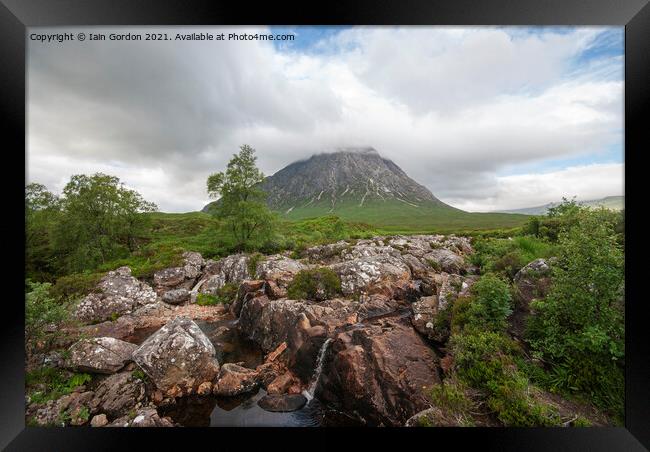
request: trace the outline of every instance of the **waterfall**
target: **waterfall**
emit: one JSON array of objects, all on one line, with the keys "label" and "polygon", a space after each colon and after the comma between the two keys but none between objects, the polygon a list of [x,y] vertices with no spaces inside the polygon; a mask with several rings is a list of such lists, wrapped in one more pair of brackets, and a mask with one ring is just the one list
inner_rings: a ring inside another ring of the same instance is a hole
[{"label": "waterfall", "polygon": [[323,344],[320,350],[317,358],[315,370],[311,381],[308,389],[303,391],[302,393],[307,399],[309,404],[313,398],[316,388],[319,381],[327,349],[332,339],[328,338]]}]

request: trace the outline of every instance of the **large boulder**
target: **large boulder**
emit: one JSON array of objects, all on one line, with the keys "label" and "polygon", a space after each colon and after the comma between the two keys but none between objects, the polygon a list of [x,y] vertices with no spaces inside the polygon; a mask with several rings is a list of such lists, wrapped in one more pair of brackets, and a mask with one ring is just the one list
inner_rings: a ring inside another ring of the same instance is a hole
[{"label": "large boulder", "polygon": [[280,254],[269,256],[259,262],[256,267],[256,277],[260,279],[275,281],[280,287],[286,287],[293,279],[298,272],[309,268],[310,267],[296,260]]},{"label": "large boulder", "polygon": [[[411,278],[410,268],[401,258],[386,252],[353,259],[330,265],[331,269],[339,276],[343,294],[348,295],[357,294],[362,292],[375,293],[384,293],[390,297],[394,294],[390,291],[401,282],[408,282]],[[362,249],[359,253],[371,249],[367,247]]]},{"label": "large boulder", "polygon": [[127,267],[122,267],[110,272],[100,280],[94,292],[87,295],[80,303],[75,311],[75,317],[84,322],[99,322],[111,319],[121,315],[130,313],[139,307],[156,302],[157,296],[151,287],[131,276],[131,269]]},{"label": "large boulder", "polygon": [[218,380],[215,384],[213,389],[214,395],[225,396],[234,396],[255,390],[258,386],[258,375],[255,370],[246,368],[237,364],[231,363],[226,363],[221,367]]},{"label": "large boulder", "polygon": [[338,409],[350,413],[356,412],[367,425],[401,426],[413,415],[429,406],[427,392],[432,385],[440,382],[437,356],[404,318],[385,318],[368,325],[364,325],[339,333],[335,338],[325,358],[323,369],[315,394],[319,399],[331,404]]},{"label": "large boulder", "polygon": [[171,395],[189,394],[196,391],[201,383],[208,381],[212,382],[217,376],[219,372],[219,363],[215,357],[216,351],[209,339],[201,330],[196,323],[186,317],[176,317],[161,328],[144,342],[140,346],[133,354],[133,359],[151,379],[160,390]]},{"label": "large boulder", "polygon": [[93,400],[91,401],[92,413],[105,413],[109,419],[114,419],[125,415],[142,404],[145,400],[145,385],[142,380],[133,375],[133,372],[129,371],[115,374],[108,377],[102,381],[95,391]]},{"label": "large boulder", "polygon": [[178,289],[174,289],[167,291],[163,294],[161,298],[163,302],[174,305],[178,305],[190,299],[190,293],[187,289],[183,288]]},{"label": "large boulder", "polygon": [[69,358],[67,363],[68,367],[78,371],[108,374],[114,373],[118,371],[131,361],[132,355],[137,347],[136,345],[117,339],[110,337],[98,337],[96,338],[79,340],[69,348]]}]

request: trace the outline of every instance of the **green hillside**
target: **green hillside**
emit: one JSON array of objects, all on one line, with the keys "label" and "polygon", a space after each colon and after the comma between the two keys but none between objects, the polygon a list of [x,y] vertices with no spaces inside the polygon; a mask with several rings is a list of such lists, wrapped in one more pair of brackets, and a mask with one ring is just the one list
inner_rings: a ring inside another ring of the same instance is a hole
[{"label": "green hillside", "polygon": [[528,215],[499,213],[469,213],[444,205],[428,204],[424,206],[415,206],[396,200],[390,200],[382,201],[378,200],[367,203],[360,207],[357,202],[341,203],[332,211],[326,203],[295,208],[281,216],[289,220],[298,220],[326,215],[335,215],[346,221],[360,222],[367,223],[386,231],[405,232],[443,232],[464,230],[509,228],[521,226],[527,219]]}]

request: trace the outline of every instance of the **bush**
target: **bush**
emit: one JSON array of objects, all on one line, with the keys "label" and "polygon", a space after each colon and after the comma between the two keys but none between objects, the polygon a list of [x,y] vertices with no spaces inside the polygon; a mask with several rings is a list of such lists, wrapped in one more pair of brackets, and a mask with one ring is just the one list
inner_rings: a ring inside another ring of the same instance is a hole
[{"label": "bush", "polygon": [[559,234],[558,262],[553,267],[553,284],[547,298],[530,303],[534,314],[528,319],[527,338],[536,356],[552,364],[556,387],[572,391],[581,391],[590,394],[599,406],[608,408],[622,415],[623,400],[624,320],[623,296],[624,274],[624,256],[617,239],[615,218],[605,209],[597,210],[583,209],[577,213],[572,213],[575,224],[569,229]]},{"label": "bush", "polygon": [[255,278],[256,276],[257,267],[258,263],[262,260],[263,256],[262,254],[258,253],[253,253],[253,254],[249,256],[247,267],[248,272],[251,278]]},{"label": "bush", "polygon": [[498,419],[506,426],[550,426],[559,424],[559,416],[551,407],[536,402],[529,394],[529,382],[518,370],[514,362],[512,355],[518,352],[516,345],[507,337],[503,334],[494,332],[470,332],[452,336],[451,345],[459,377],[471,386],[485,393],[487,406],[490,410],[494,411]]},{"label": "bush", "polygon": [[471,318],[470,322],[485,330],[499,331],[504,329],[508,325],[506,320],[512,311],[511,306],[512,300],[508,284],[493,274],[489,274],[480,278],[472,287],[471,291],[475,298],[474,302],[470,304],[469,313]]},{"label": "bush", "polygon": [[41,339],[46,336],[45,328],[51,325],[56,325],[62,322],[68,318],[69,312],[67,306],[54,299],[50,294],[51,283],[25,282],[29,288],[29,292],[26,294],[25,309],[25,331],[26,341],[29,343],[35,340]]},{"label": "bush", "polygon": [[308,270],[302,270],[298,272],[288,287],[288,298],[295,299],[323,300],[331,298],[341,294],[341,281],[337,274],[328,268],[324,267]]}]

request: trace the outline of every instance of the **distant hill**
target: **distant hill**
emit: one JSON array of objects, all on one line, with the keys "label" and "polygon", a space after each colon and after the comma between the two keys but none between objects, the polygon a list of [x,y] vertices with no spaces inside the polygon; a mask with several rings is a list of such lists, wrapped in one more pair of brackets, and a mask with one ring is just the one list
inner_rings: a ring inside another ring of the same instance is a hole
[{"label": "distant hill", "polygon": [[[624,196],[609,196],[600,199],[581,201],[577,201],[580,205],[592,207],[597,207],[602,206],[612,210],[621,211],[624,207]],[[560,204],[560,202],[553,202],[540,206],[517,209],[500,211],[497,211],[501,213],[516,213],[530,215],[544,215],[547,213],[548,209],[556,206]]]},{"label": "distant hill", "polygon": [[[270,208],[282,214],[285,218],[295,220],[333,214],[350,221],[366,222],[374,225],[396,229],[489,228],[514,227],[525,221],[525,216],[497,213],[468,213],[446,204],[434,196],[428,189],[411,178],[395,163],[383,157],[372,147],[362,148],[341,148],[337,152],[316,154],[307,159],[294,162],[262,181],[261,187],[268,195],[267,201]],[[203,208],[206,213],[212,203]]]}]

